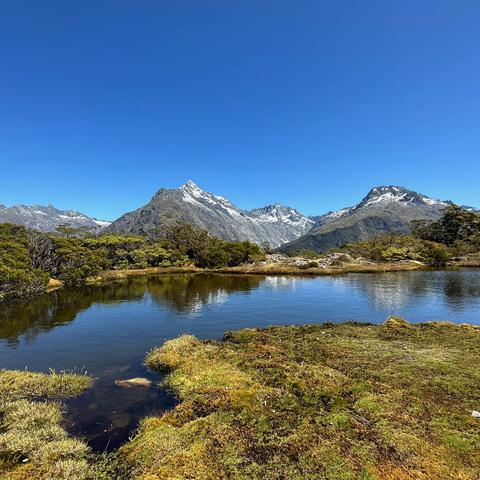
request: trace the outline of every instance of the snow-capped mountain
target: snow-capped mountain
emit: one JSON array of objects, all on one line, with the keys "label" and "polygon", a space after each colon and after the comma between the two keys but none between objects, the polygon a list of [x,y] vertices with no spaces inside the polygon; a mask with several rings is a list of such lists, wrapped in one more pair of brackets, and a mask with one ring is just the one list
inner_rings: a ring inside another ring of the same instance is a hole
[{"label": "snow-capped mountain", "polygon": [[435,220],[441,217],[443,209],[452,203],[435,199],[399,186],[380,186],[372,189],[357,205],[328,213],[316,218],[317,222],[307,234],[281,247],[281,251],[290,252],[306,249],[322,251],[349,243],[364,240],[383,233],[392,232],[408,233],[411,229],[411,221],[420,219]]},{"label": "snow-capped mountain", "polygon": [[46,232],[55,230],[60,224],[67,224],[72,227],[76,228],[83,227],[90,227],[93,231],[98,231],[108,226],[111,222],[99,220],[88,216],[80,212],[72,210],[63,211],[56,208],[51,205],[45,206],[34,205],[34,206],[19,205],[8,207],[0,204],[0,223],[11,223]]},{"label": "snow-capped mountain", "polygon": [[409,204],[422,205],[426,205],[440,208],[444,208],[449,205],[449,202],[433,199],[424,195],[407,189],[403,187],[393,186],[380,186],[372,189],[368,194],[354,209],[358,209],[363,207],[383,205],[394,203],[398,203],[399,205],[406,206]]},{"label": "snow-capped mountain", "polygon": [[249,211],[242,210],[223,197],[204,191],[190,180],[177,189],[161,189],[153,197],[150,202],[137,210],[124,215],[110,225],[107,230],[113,232],[147,234],[156,231],[160,231],[172,223],[179,222],[189,223],[206,230],[213,236],[229,240],[247,240],[257,243],[268,242],[273,248],[295,239],[309,231],[315,222],[292,208],[277,204]]},{"label": "snow-capped mountain", "polygon": [[[293,252],[304,249],[322,251],[348,243],[363,240],[387,232],[410,232],[412,220],[426,219],[435,220],[441,217],[443,209],[453,202],[435,199],[399,186],[381,186],[373,188],[358,204],[315,217],[308,217],[293,208],[278,204],[273,204],[248,211],[237,207],[225,197],[206,192],[190,180],[177,189],[160,189],[147,204],[136,210],[125,214],[112,223],[95,219],[74,210],[63,211],[51,206],[29,206],[21,205],[10,207],[0,206],[0,223],[13,223],[44,231],[53,231],[63,223],[76,228],[86,226],[98,231],[145,234],[162,233],[169,225],[180,222],[187,223],[206,230],[213,236],[229,240],[247,240],[260,244],[268,242],[271,247],[283,252]],[[475,210],[472,206],[464,208]]]}]

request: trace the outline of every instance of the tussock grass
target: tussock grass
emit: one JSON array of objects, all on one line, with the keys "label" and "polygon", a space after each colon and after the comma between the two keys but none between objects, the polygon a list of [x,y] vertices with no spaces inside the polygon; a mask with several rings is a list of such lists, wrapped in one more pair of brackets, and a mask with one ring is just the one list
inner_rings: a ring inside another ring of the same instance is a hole
[{"label": "tussock grass", "polygon": [[23,371],[12,371],[0,370],[0,479],[51,479],[80,480],[91,478],[91,469],[88,461],[89,449],[82,441],[70,438],[60,424],[62,419],[61,405],[53,400],[79,394],[91,384],[91,378],[84,375],[51,372],[51,374],[46,374]]},{"label": "tussock grass", "polygon": [[89,376],[62,372],[59,373],[52,371],[48,374],[34,372],[13,370],[0,370],[0,399],[7,398],[41,398],[46,397],[63,398],[78,395],[91,385],[91,379]]},{"label": "tussock grass", "polygon": [[480,328],[439,322],[414,325],[394,317],[381,326],[350,323],[244,330],[226,334],[223,342],[202,342],[190,336],[180,337],[147,354],[147,363],[151,368],[171,371],[167,381],[181,400],[175,409],[159,417],[144,420],[136,437],[119,451],[132,467],[134,478],[143,480],[168,479],[312,479],[349,480],[478,479],[480,470],[480,422],[471,416],[471,411],[480,407]]}]

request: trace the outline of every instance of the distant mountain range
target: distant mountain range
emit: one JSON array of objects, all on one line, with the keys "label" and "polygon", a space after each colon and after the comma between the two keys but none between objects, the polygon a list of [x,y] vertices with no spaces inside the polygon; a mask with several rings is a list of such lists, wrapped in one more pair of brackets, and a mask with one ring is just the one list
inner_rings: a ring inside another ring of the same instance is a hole
[{"label": "distant mountain range", "polygon": [[199,228],[208,230],[211,235],[228,240],[247,240],[257,243],[267,242],[274,248],[298,238],[309,231],[313,226],[315,222],[292,208],[277,204],[249,211],[240,209],[224,197],[206,192],[190,180],[177,189],[161,189],[152,198],[150,202],[135,211],[127,213],[111,224],[106,230],[110,232],[146,234],[156,230],[161,231],[173,223],[182,222],[194,225]]},{"label": "distant mountain range", "polygon": [[420,219],[435,220],[442,216],[442,210],[453,202],[437,200],[399,186],[380,186],[372,189],[357,205],[329,213],[319,217],[316,223],[308,233],[289,243],[282,245],[279,250],[285,253],[306,250],[323,251],[349,243],[366,240],[380,234],[391,232],[408,233],[411,229],[411,221]]},{"label": "distant mountain range", "polygon": [[0,204],[0,223],[11,223],[21,225],[44,232],[53,231],[61,224],[68,224],[75,228],[84,227],[88,227],[95,231],[98,231],[108,226],[110,222],[95,219],[77,211],[71,210],[59,210],[51,205],[47,206],[41,206],[37,205],[33,206],[19,205],[8,207]]},{"label": "distant mountain range", "polygon": [[120,233],[150,234],[163,231],[170,225],[180,222],[191,224],[208,231],[211,235],[228,240],[247,240],[261,244],[265,242],[279,251],[287,253],[304,249],[323,251],[348,243],[367,239],[379,234],[390,232],[409,232],[412,220],[425,219],[435,220],[441,217],[443,209],[452,203],[431,198],[399,186],[380,186],[374,188],[356,205],[322,215],[308,217],[291,207],[275,204],[251,210],[242,210],[225,198],[205,191],[190,180],[177,189],[160,189],[147,204],[134,211],[126,213],[112,223],[95,219],[76,211],[61,211],[52,206],[19,206],[7,207],[0,205],[0,223],[5,222],[20,224],[43,231],[53,231],[61,224],[67,223],[74,227],[88,226],[97,231]]}]

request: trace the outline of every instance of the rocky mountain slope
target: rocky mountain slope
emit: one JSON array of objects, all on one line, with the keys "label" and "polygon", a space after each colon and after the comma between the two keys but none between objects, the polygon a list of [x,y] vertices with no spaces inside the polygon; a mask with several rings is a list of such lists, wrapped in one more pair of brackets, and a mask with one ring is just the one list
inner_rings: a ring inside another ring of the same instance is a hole
[{"label": "rocky mountain slope", "polygon": [[410,231],[412,220],[423,219],[435,220],[441,217],[442,210],[451,203],[434,199],[399,186],[381,186],[372,189],[360,203],[352,207],[348,207],[316,218],[317,222],[307,234],[281,247],[279,251],[288,253],[305,249],[317,251],[323,251],[349,243],[368,239],[380,234],[390,232],[401,232],[406,233]]},{"label": "rocky mountain slope", "polygon": [[308,232],[313,226],[315,222],[292,208],[276,204],[249,211],[242,210],[223,197],[206,192],[190,180],[177,189],[161,189],[153,197],[149,203],[134,211],[127,213],[112,223],[106,230],[111,232],[126,233],[148,234],[156,230],[161,231],[173,223],[180,222],[192,224],[199,228],[207,230],[211,235],[228,240],[247,240],[257,243],[268,242],[273,248],[293,240]]},{"label": "rocky mountain slope", "polygon": [[33,206],[19,205],[8,207],[0,204],[0,223],[10,223],[24,226],[45,232],[54,231],[60,224],[67,224],[72,227],[76,228],[83,227],[90,227],[93,231],[98,231],[109,225],[110,222],[98,220],[76,211],[72,210],[63,211],[51,206],[41,206],[37,205]]}]

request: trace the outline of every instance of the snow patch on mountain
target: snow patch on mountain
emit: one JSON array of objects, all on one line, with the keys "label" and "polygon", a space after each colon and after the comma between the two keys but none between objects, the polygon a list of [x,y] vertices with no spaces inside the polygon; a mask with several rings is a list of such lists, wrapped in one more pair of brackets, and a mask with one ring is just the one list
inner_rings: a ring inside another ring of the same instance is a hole
[{"label": "snow patch on mountain", "polygon": [[330,212],[325,215],[324,214],[324,218],[328,218],[333,219],[339,218],[348,213],[353,209],[350,207],[346,208],[344,208],[340,210]]}]

